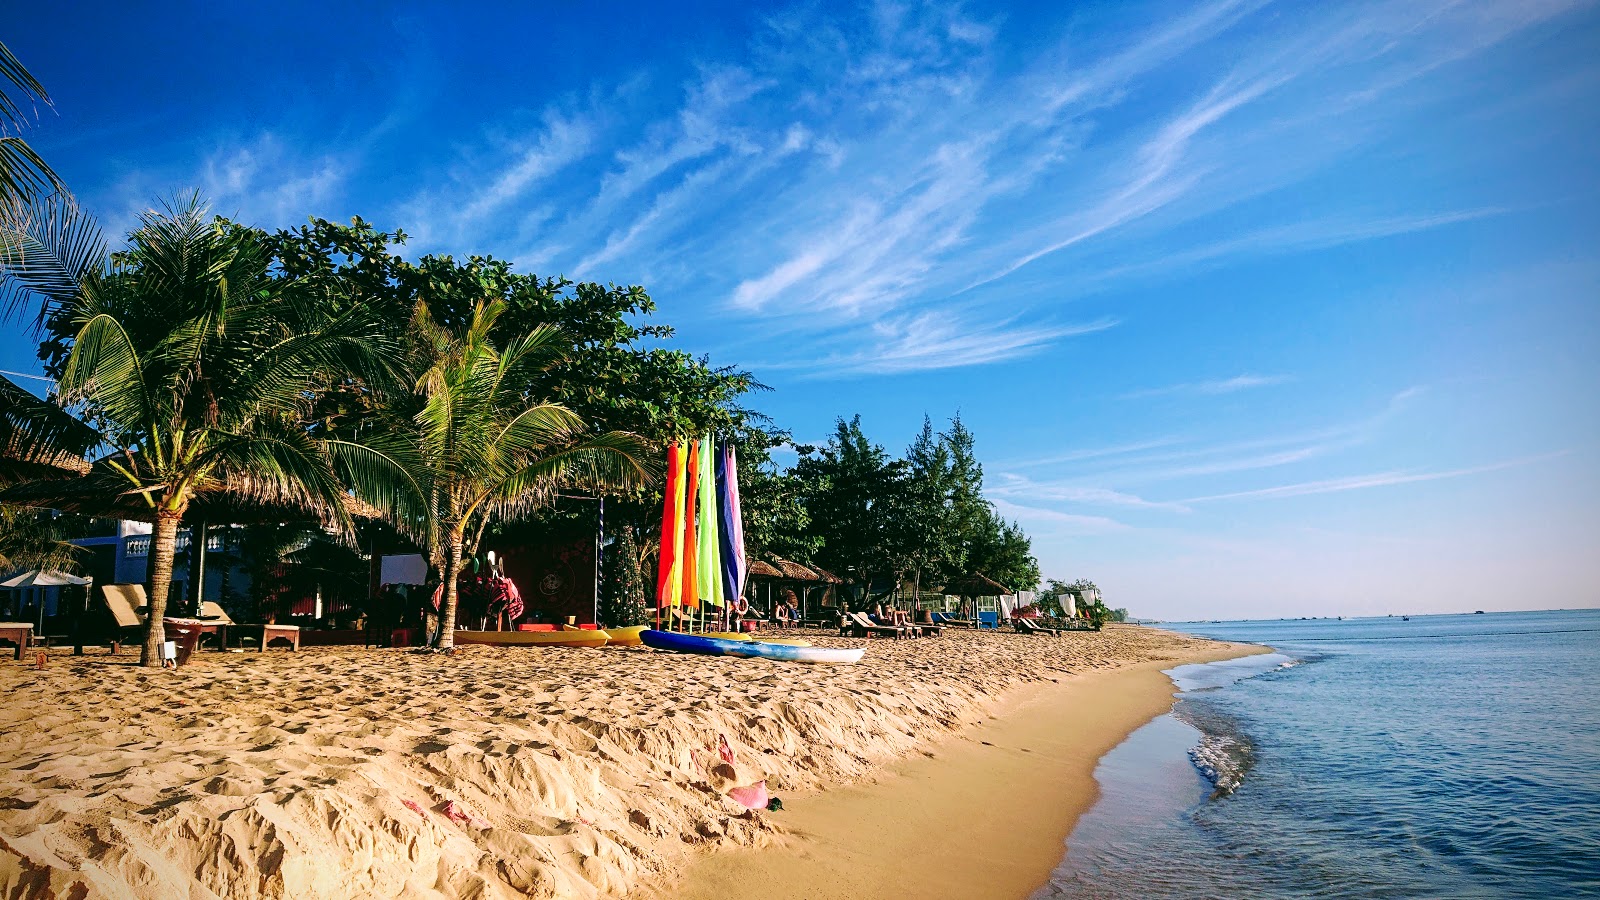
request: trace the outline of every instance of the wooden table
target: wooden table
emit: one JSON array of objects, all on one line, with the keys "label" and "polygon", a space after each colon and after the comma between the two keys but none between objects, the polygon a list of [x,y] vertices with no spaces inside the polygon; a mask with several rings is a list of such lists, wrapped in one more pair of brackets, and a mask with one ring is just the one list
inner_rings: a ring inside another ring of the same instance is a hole
[{"label": "wooden table", "polygon": [[30,646],[34,624],[24,622],[0,622],[0,640],[10,640],[15,646],[14,659],[20,660],[24,650]]},{"label": "wooden table", "polygon": [[264,652],[269,642],[278,638],[285,638],[291,642],[291,651],[298,651],[300,644],[300,630],[299,626],[267,624],[262,626],[262,632],[258,652]]}]

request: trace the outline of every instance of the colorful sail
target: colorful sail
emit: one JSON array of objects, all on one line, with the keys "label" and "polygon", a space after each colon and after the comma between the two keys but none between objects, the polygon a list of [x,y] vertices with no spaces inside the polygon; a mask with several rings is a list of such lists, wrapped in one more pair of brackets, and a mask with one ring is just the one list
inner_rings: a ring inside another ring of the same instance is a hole
[{"label": "colorful sail", "polygon": [[677,606],[681,602],[682,574],[681,559],[683,548],[684,464],[685,454],[680,446],[675,443],[668,447],[668,461],[661,535],[662,542],[658,572],[658,608]]},{"label": "colorful sail", "polygon": [[681,590],[682,604],[690,609],[698,608],[698,548],[702,539],[698,529],[696,505],[699,493],[699,454],[697,444],[691,443],[685,450],[687,460],[684,469],[684,539],[681,572]]},{"label": "colorful sail", "polygon": [[720,517],[715,486],[715,472],[713,440],[709,434],[698,445],[699,457],[698,470],[700,503],[697,530],[699,541],[698,548],[696,593],[701,600],[719,607],[722,606],[722,596],[719,558],[718,521]]},{"label": "colorful sail", "polygon": [[748,567],[743,538],[735,448],[731,442],[725,442],[718,450],[716,466],[718,504],[721,520],[720,536],[721,560],[720,574],[724,597],[731,601],[741,597],[748,571]]}]

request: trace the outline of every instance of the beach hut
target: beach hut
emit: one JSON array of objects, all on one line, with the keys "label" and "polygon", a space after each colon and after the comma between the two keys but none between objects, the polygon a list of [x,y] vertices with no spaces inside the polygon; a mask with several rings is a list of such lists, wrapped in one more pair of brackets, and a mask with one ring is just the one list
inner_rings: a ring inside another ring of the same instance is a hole
[{"label": "beach hut", "polygon": [[963,602],[973,601],[973,616],[982,624],[989,624],[991,628],[999,625],[999,613],[998,608],[992,615],[992,620],[987,613],[976,608],[979,600],[983,598],[995,598],[1012,593],[1007,587],[980,573],[975,572],[946,582],[940,593],[952,594],[963,598]]}]

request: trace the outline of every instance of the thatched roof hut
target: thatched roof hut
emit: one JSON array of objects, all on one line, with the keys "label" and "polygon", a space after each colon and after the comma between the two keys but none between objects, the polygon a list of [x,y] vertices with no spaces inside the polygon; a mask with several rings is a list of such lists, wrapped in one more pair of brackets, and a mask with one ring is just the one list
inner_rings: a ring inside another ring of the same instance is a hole
[{"label": "thatched roof hut", "polygon": [[749,569],[748,573],[750,577],[778,579],[784,577],[782,572],[771,564],[759,559],[751,558],[749,562]]},{"label": "thatched roof hut", "polygon": [[782,577],[789,580],[807,582],[814,582],[823,580],[813,571],[804,565],[775,556],[769,556],[770,563],[782,573]]},{"label": "thatched roof hut", "polygon": [[90,472],[90,465],[83,455],[102,441],[99,434],[55,404],[37,397],[4,377],[0,377],[0,483],[81,476]]}]

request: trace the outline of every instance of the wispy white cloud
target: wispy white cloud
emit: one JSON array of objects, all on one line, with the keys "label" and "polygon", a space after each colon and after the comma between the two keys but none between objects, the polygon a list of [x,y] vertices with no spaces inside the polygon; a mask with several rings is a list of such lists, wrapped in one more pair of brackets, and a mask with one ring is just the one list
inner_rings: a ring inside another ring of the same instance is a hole
[{"label": "wispy white cloud", "polygon": [[1555,452],[1479,466],[1442,471],[1426,472],[1392,471],[1295,483],[1257,489],[1190,498],[1181,502],[1193,504],[1224,500],[1251,499],[1272,499],[1333,493],[1464,477],[1526,466],[1567,455],[1570,451]]},{"label": "wispy white cloud", "polygon": [[885,374],[959,367],[1021,357],[1035,353],[1059,339],[1103,331],[1115,327],[1118,322],[1108,319],[1072,325],[1044,326],[1004,322],[988,324],[963,321],[943,314],[926,313],[893,319],[880,320],[872,326],[873,339],[868,347],[855,353],[829,355],[803,363],[819,377],[872,373]]},{"label": "wispy white cloud", "polygon": [[[1264,12],[1265,0],[1217,0],[1150,28],[1029,37],[1031,50],[1019,57],[1005,22],[981,20],[959,6],[880,2],[840,15],[802,6],[767,15],[763,29],[737,57],[707,61],[669,97],[646,71],[592,89],[589,101],[529,113],[539,124],[517,137],[484,135],[404,206],[444,242],[463,241],[548,272],[639,283],[719,323],[721,333],[767,331],[778,318],[795,346],[871,346],[859,354],[825,355],[774,348],[764,361],[774,367],[852,373],[891,373],[977,364],[1033,353],[1080,331],[1059,322],[1116,314],[1109,308],[1065,313],[1066,299],[1131,276],[1390,237],[1494,215],[1498,210],[1314,209],[1249,218],[1249,231],[1184,228],[1306,179],[1375,141],[1407,85],[1563,11],[1559,2],[1494,14],[1447,0],[1385,0]],[[1003,304],[1006,318],[1031,325],[966,327]],[[1218,393],[1259,384],[1217,382]]]},{"label": "wispy white cloud", "polygon": [[1109,517],[1068,513],[1057,510],[1015,503],[1002,498],[989,500],[1001,516],[1021,522],[1033,533],[1098,534],[1133,530],[1131,525]]},{"label": "wispy white cloud", "polygon": [[1229,394],[1254,388],[1282,384],[1293,380],[1291,376],[1283,375],[1272,375],[1268,376],[1245,374],[1228,378],[1185,383],[1135,391],[1122,395],[1124,399],[1170,395],[1196,395],[1213,396]]},{"label": "wispy white cloud", "polygon": [[1068,482],[1037,481],[1015,473],[1003,472],[998,474],[998,482],[987,485],[986,492],[990,497],[1023,498],[1035,501],[1058,501],[1085,505],[1125,507],[1139,509],[1188,512],[1181,504],[1148,500],[1137,495],[1102,487],[1089,486]]}]

